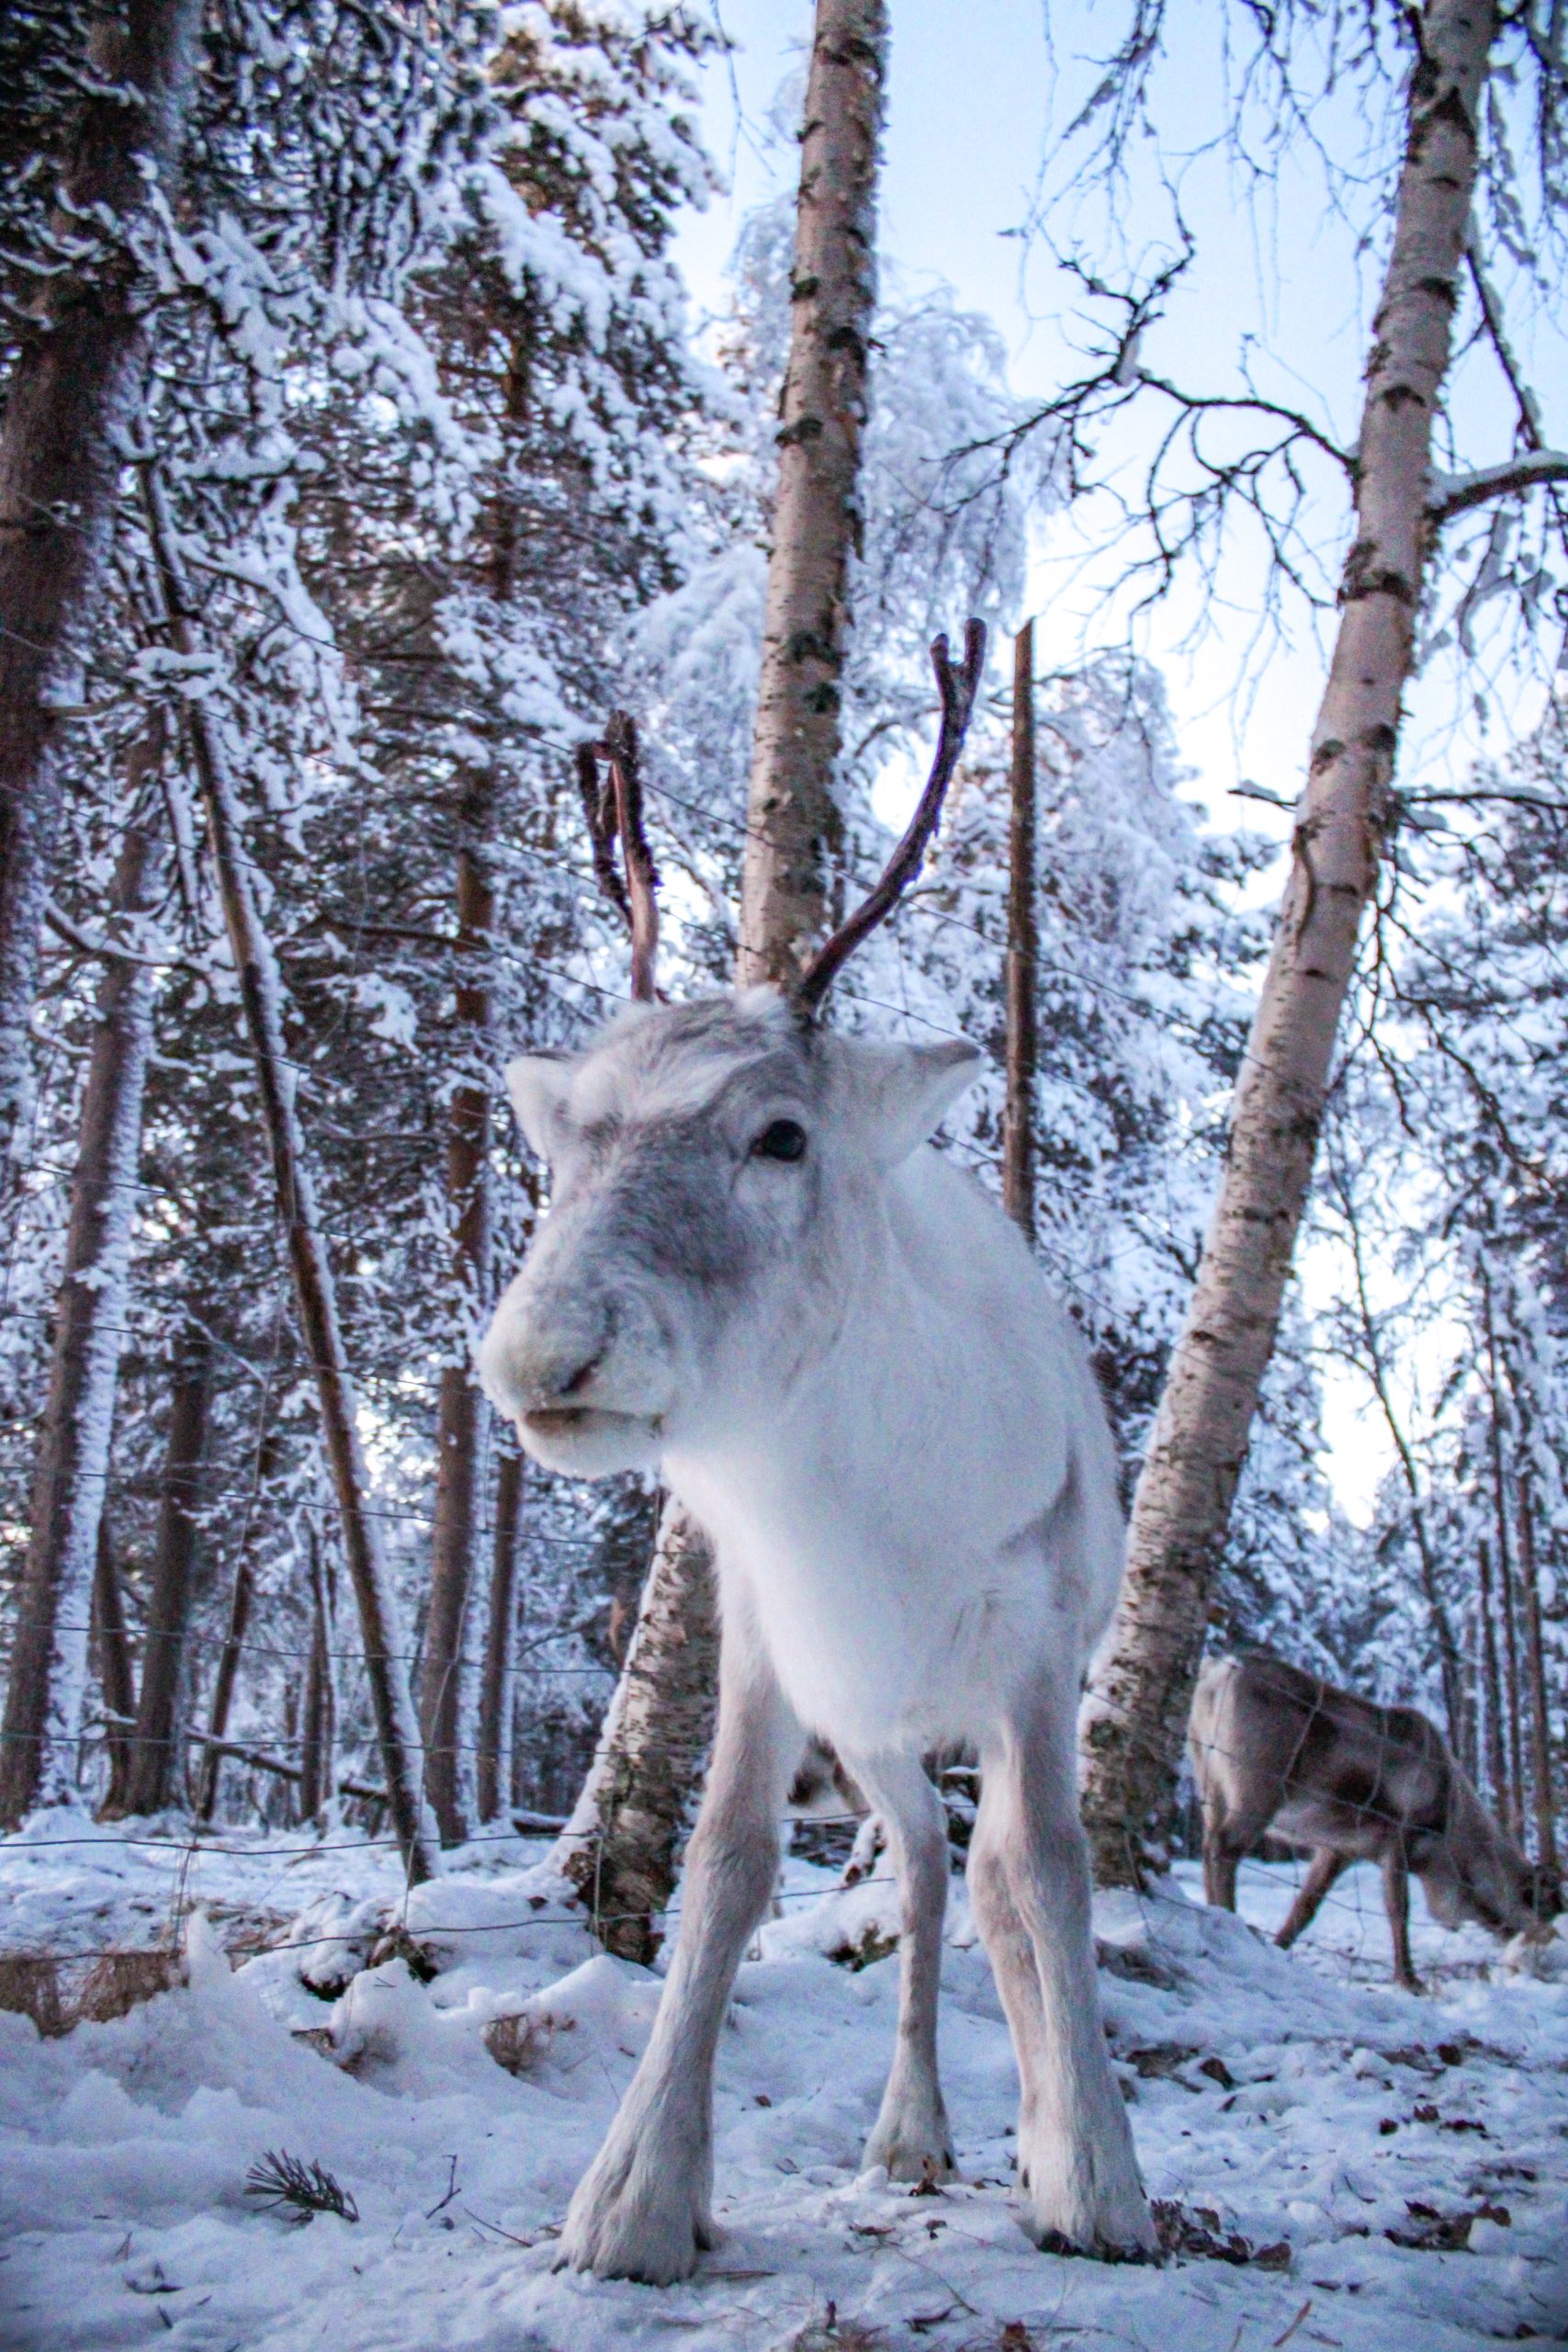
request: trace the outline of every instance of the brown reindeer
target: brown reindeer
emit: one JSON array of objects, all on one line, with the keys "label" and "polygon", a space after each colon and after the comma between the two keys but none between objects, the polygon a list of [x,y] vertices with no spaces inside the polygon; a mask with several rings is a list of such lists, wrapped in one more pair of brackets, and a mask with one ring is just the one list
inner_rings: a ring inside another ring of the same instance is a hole
[{"label": "brown reindeer", "polygon": [[1372,1703],[1264,1652],[1208,1661],[1200,1676],[1188,1738],[1202,1813],[1205,1898],[1234,1912],[1238,1862],[1268,1833],[1312,1854],[1306,1876],[1275,1942],[1286,1949],[1302,1934],[1348,1863],[1365,1859],[1380,1864],[1393,1946],[1395,1981],[1418,1991],[1409,1948],[1408,1878],[1419,1877],[1432,1915],[1447,1928],[1472,1918],[1501,1936],[1536,1928],[1562,1909],[1561,1890],[1550,1874],[1533,1866],[1489,1815],[1436,1726],[1417,1709]]}]

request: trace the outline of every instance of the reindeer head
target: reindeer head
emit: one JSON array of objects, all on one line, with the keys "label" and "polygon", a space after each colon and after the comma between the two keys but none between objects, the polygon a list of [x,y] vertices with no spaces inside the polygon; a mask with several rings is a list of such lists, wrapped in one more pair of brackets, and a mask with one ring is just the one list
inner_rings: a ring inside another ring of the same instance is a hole
[{"label": "reindeer head", "polygon": [[834,1331],[890,1172],[923,1142],[975,1072],[979,1057],[962,1042],[916,1047],[834,1037],[816,1018],[829,980],[917,870],[963,742],[983,657],[984,632],[971,623],[962,671],[951,670],[942,640],[933,651],[944,711],[936,763],[911,826],[867,903],[820,950],[793,997],[764,988],[675,1007],[654,999],[652,865],[640,837],[634,738],[623,721],[606,738],[612,781],[601,794],[592,755],[582,760],[583,798],[602,880],[615,831],[626,850],[627,888],[610,889],[632,926],[637,1001],[580,1056],[528,1056],[506,1073],[524,1136],[551,1168],[551,1208],[481,1342],[479,1365],[486,1391],[545,1465],[578,1476],[654,1466],[669,1448],[739,1443],[780,1408]]},{"label": "reindeer head", "polygon": [[1439,1923],[1451,1928],[1471,1920],[1496,1934],[1510,1937],[1552,1919],[1562,1908],[1561,1892],[1553,1874],[1529,1861],[1514,1841],[1489,1815],[1466,1776],[1453,1766],[1447,1824],[1441,1832],[1430,1832],[1410,1841],[1410,1863],[1420,1877],[1429,1909]]},{"label": "reindeer head", "polygon": [[922,1142],[974,1072],[976,1058],[965,1046],[885,1046],[834,1037],[805,1023],[776,990],[762,988],[728,999],[627,1012],[581,1057],[515,1062],[507,1075],[524,1133],[552,1169],[550,1213],[498,1308],[480,1351],[481,1378],[494,1403],[516,1420],[525,1446],[547,1466],[579,1476],[654,1465],[668,1445],[722,1445],[786,1403],[794,1382],[829,1340],[855,1273],[855,1256],[886,1175]]}]

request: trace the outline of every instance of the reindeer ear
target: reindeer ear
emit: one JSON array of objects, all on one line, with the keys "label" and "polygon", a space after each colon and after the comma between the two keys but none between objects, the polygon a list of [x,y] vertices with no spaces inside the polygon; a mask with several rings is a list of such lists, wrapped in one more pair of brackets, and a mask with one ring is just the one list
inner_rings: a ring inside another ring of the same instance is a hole
[{"label": "reindeer ear", "polygon": [[932,1046],[876,1046],[840,1040],[850,1099],[860,1105],[875,1164],[886,1171],[897,1166],[931,1135],[947,1111],[977,1076],[983,1056],[962,1039]]},{"label": "reindeer ear", "polygon": [[505,1069],[505,1081],[521,1130],[533,1151],[547,1161],[552,1160],[558,1148],[574,1062],[570,1057],[549,1055],[533,1055],[515,1059]]}]

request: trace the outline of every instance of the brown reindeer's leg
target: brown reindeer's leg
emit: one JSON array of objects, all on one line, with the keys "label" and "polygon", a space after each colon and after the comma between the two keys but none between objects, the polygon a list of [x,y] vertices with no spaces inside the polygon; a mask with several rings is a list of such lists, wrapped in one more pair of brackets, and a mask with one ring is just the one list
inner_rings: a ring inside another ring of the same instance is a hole
[{"label": "brown reindeer's leg", "polygon": [[1407,1859],[1402,1842],[1396,1838],[1391,1844],[1382,1861],[1383,1886],[1393,1951],[1393,1972],[1395,1983],[1414,1993],[1423,1989],[1413,1967],[1409,1939],[1409,1882]]},{"label": "brown reindeer's leg", "polygon": [[1205,1902],[1234,1913],[1237,1908],[1236,1898],[1237,1875],[1240,1855],[1225,1839],[1223,1831],[1216,1831],[1212,1837],[1206,1830],[1202,1853]]},{"label": "brown reindeer's leg", "polygon": [[1289,1949],[1314,1918],[1324,1900],[1347,1866],[1347,1858],[1322,1847],[1314,1853],[1305,1878],[1286,1918],[1274,1939],[1279,1949]]}]

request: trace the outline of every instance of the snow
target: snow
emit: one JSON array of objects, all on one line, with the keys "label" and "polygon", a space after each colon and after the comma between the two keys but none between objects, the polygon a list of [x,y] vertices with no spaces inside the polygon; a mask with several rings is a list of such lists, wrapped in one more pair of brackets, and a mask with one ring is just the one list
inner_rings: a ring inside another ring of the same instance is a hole
[{"label": "snow", "polygon": [[[1191,2251],[1156,2269],[1041,2256],[1021,2231],[1010,2175],[1015,2075],[989,1973],[955,1882],[944,1966],[943,2071],[964,2180],[925,2196],[857,2170],[890,2052],[897,1961],[873,1957],[893,1928],[885,1878],[841,1892],[827,1871],[790,1860],[776,1910],[741,1971],[717,2069],[716,2188],[726,2240],[689,2284],[664,2291],[555,2272],[552,2235],[650,2029],[658,1978],[603,1953],[551,1890],[536,1843],[478,1839],[406,1899],[392,1852],[341,1829],[320,1840],[225,1831],[193,1858],[174,1820],[106,1830],[53,1812],[0,1845],[9,1950],[152,1942],[177,1900],[204,1906],[186,1927],[188,1981],[115,2019],[42,2041],[28,2018],[0,2012],[0,2198],[6,2220],[0,2344],[44,2352],[174,2343],[256,2352],[429,2352],[432,2346],[529,2352],[688,2344],[698,2352],[855,2342],[852,2320],[885,2346],[1021,2347],[1063,2338],[1217,2352],[1282,2343],[1443,2352],[1568,2328],[1568,1983],[1510,1971],[1479,1929],[1449,1937],[1416,1912],[1416,1955],[1431,1990],[1419,2000],[1393,1989],[1376,1880],[1350,1873],[1293,1955],[1197,1903],[1190,1870],[1150,1897],[1099,1899],[1105,2011],[1151,2192],[1183,2207]],[[354,2196],[360,2218],[292,2226],[245,2194],[247,2170],[272,2149],[321,2162]],[[1243,1873],[1246,1918],[1267,1927],[1283,1914],[1293,1874],[1257,1864]],[[510,2015],[517,2074],[490,2055],[485,2027]],[[400,1951],[367,1968],[372,1938],[405,1917]]]}]

